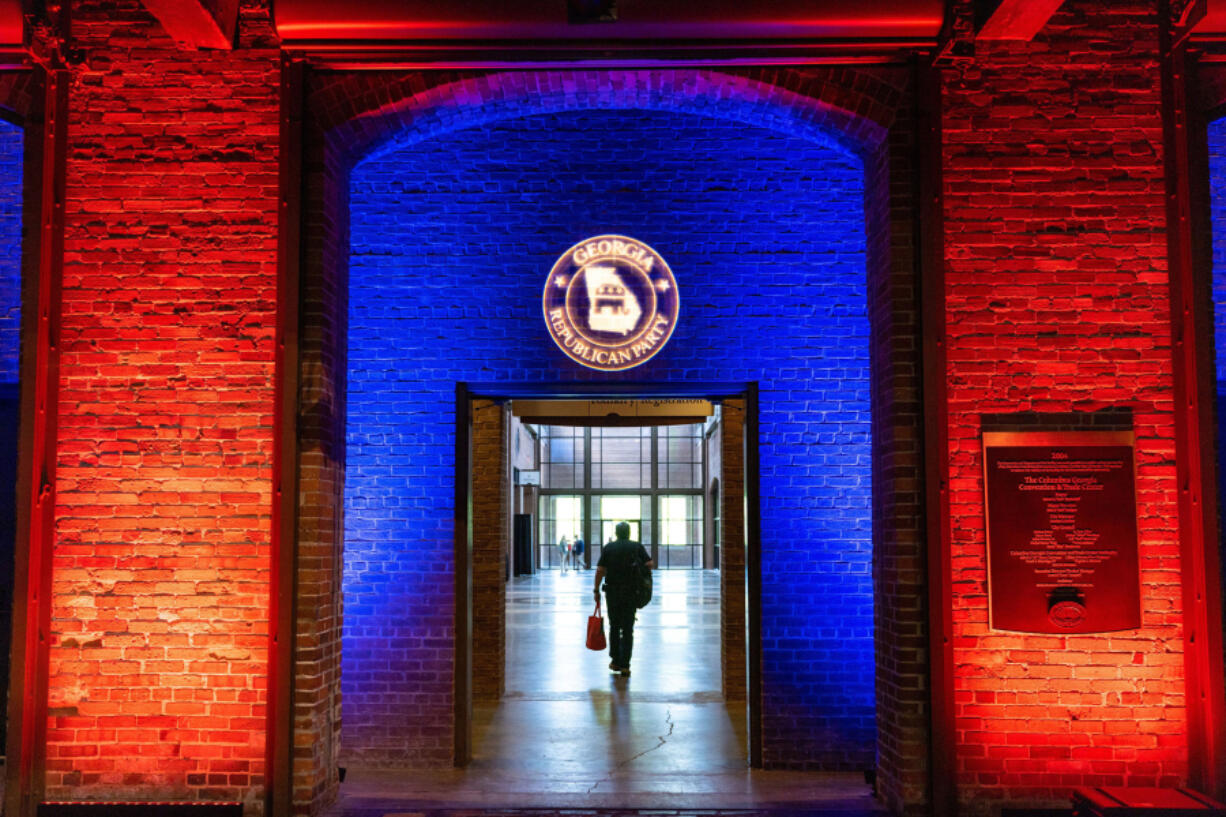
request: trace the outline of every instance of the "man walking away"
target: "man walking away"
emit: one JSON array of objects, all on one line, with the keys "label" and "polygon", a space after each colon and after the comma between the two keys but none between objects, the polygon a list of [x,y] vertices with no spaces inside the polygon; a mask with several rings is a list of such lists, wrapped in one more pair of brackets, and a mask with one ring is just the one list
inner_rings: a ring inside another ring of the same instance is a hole
[{"label": "man walking away", "polygon": [[609,649],[611,660],[609,668],[624,677],[629,677],[636,609],[635,596],[636,569],[638,564],[645,564],[650,568],[655,568],[650,556],[640,543],[629,539],[630,525],[623,521],[615,526],[616,539],[604,546],[595,572],[594,597],[598,603],[602,578],[604,583],[610,628]]}]

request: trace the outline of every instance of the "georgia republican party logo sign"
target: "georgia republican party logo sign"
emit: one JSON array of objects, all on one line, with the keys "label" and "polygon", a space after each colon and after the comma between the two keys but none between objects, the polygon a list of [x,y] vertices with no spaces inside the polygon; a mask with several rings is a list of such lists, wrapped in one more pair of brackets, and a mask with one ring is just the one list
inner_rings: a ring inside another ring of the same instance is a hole
[{"label": "georgia republican party logo sign", "polygon": [[640,241],[621,235],[600,235],[574,245],[558,259],[548,277],[543,298],[544,315],[552,338],[569,357],[584,366],[605,371],[624,370],[642,364],[656,354],[672,335],[679,311],[679,299],[675,280],[667,264],[653,249]]}]

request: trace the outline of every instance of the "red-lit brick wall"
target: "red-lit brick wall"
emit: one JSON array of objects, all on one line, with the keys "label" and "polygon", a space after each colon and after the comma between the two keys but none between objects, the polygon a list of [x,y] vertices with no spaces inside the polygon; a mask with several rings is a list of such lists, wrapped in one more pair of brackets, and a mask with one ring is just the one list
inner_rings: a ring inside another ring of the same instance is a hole
[{"label": "red-lit brick wall", "polygon": [[[1180,785],[1187,770],[1169,320],[1157,18],[1148,2],[1067,2],[1032,44],[977,44],[974,60],[948,71],[943,100],[949,418],[958,785],[960,798],[982,813],[993,800],[1034,800],[1067,805],[1070,788],[1080,785]],[[985,545],[980,443],[981,415],[1026,412],[1084,412],[1119,406],[1132,408],[1135,425],[1143,626],[1139,631],[1083,636],[1019,635],[987,628]]]},{"label": "red-lit brick wall", "polygon": [[67,195],[48,738],[47,795],[53,798],[260,799],[263,783],[269,584],[277,196],[278,60],[266,11],[247,6],[241,19],[241,48],[232,52],[187,52],[175,46],[137,0],[74,4],[74,42],[86,59],[72,70]]}]

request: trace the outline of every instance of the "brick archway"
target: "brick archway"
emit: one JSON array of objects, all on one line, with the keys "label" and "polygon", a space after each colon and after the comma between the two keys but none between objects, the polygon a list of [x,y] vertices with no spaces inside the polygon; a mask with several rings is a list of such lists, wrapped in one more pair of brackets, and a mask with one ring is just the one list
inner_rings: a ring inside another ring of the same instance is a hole
[{"label": "brick archway", "polygon": [[908,96],[911,75],[903,71],[860,72],[843,69],[722,71],[668,70],[518,72],[489,74],[348,74],[312,77],[307,91],[304,135],[300,345],[296,455],[299,484],[294,572],[297,603],[293,665],[293,783],[295,808],[313,813],[334,794],[339,731],[341,519],[343,472],[347,186],[348,172],[361,158],[423,138],[512,116],[587,108],[640,109],[687,112],[746,122],[833,144],[861,156],[865,169],[868,288],[872,360],[873,532],[877,674],[878,786],[896,812],[922,807],[927,773],[927,670],[921,653],[907,648],[898,634],[923,638],[927,625],[919,599],[926,590],[917,566],[922,563],[922,461],[913,444],[920,429],[918,303],[913,253],[912,179],[913,128],[902,103]]}]

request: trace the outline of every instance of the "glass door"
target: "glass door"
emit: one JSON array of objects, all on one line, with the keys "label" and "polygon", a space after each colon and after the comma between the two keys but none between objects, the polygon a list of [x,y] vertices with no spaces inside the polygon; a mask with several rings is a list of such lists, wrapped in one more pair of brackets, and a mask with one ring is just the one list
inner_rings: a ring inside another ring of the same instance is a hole
[{"label": "glass door", "polygon": [[701,569],[702,562],[703,497],[694,495],[661,495],[659,499],[659,531],[658,566],[664,568]]},{"label": "glass door", "polygon": [[599,495],[593,498],[593,528],[597,535],[592,541],[592,564],[595,565],[599,558],[604,544],[613,541],[616,537],[616,525],[623,521],[629,523],[631,529],[630,538],[641,543],[650,551],[652,535],[651,526],[651,497],[647,495]]},{"label": "glass door", "polygon": [[583,532],[583,497],[576,495],[546,495],[540,497],[539,506],[538,567],[542,569],[559,569],[563,566],[567,543],[571,543]]}]

